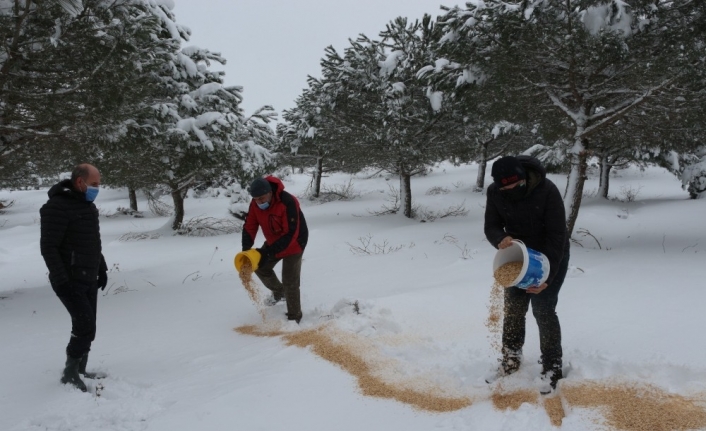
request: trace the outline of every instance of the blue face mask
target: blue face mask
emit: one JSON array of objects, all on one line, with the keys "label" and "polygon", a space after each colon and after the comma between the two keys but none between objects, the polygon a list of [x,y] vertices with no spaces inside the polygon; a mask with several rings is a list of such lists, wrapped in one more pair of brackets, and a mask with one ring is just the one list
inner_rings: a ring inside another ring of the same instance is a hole
[{"label": "blue face mask", "polygon": [[86,201],[91,202],[93,202],[96,198],[99,192],[99,187],[87,186],[87,189],[85,193],[85,197]]},{"label": "blue face mask", "polygon": [[270,205],[270,203],[268,202],[261,203],[263,204],[256,203],[259,209],[264,210],[268,209]]}]

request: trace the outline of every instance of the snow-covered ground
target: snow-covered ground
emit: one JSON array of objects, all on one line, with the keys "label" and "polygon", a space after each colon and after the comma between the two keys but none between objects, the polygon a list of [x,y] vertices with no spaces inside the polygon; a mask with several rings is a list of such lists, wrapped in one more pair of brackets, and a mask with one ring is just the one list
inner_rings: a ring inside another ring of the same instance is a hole
[{"label": "snow-covered ground", "polygon": [[[486,322],[492,282],[491,265],[495,251],[483,237],[484,194],[471,192],[478,167],[442,165],[426,176],[412,179],[414,203],[436,211],[463,204],[468,215],[421,223],[398,215],[370,216],[387,202],[390,185],[399,186],[396,178],[352,176],[357,199],[322,204],[301,199],[311,234],[302,269],[302,303],[304,318],[299,326],[284,320],[284,304],[266,309],[267,328],[282,331],[286,336],[252,336],[233,331],[237,327],[263,324],[258,309],[249,299],[233,267],[233,257],[240,249],[240,234],[203,238],[171,236],[165,226],[169,220],[146,212],[144,218],[100,217],[104,254],[110,268],[108,289],[100,293],[97,334],[88,367],[108,372],[99,395],[82,393],[59,383],[70,326],[69,316],[48,285],[46,268],[39,252],[39,209],[46,200],[46,190],[14,192],[0,190],[0,199],[16,202],[0,218],[0,430],[290,430],[527,430],[668,429],[689,429],[680,422],[660,422],[666,415],[658,408],[668,395],[677,397],[682,410],[668,409],[700,426],[706,398],[705,282],[706,232],[704,222],[706,200],[689,200],[676,178],[659,168],[616,170],[611,186],[612,201],[589,196],[597,190],[595,175],[589,179],[574,236],[569,274],[561,292],[558,307],[568,374],[556,395],[543,399],[534,393],[540,368],[537,328],[529,312],[525,361],[520,372],[490,387],[482,380],[498,363]],[[316,328],[334,341],[348,346],[347,357],[362,357],[378,380],[430,396],[436,394],[468,400],[465,407],[438,414],[396,399],[363,396],[362,379],[319,355],[316,347],[298,348],[295,336]],[[603,386],[602,398],[617,397],[619,390],[648,384],[654,392],[636,392],[634,413],[652,423],[643,427],[611,418],[611,410],[590,408],[579,389],[594,384]],[[204,215],[228,219],[228,198],[191,198],[186,200],[187,218]],[[128,205],[126,191],[103,189],[96,202],[104,216]],[[304,175],[291,175],[283,180],[288,191],[302,197],[310,179]],[[128,241],[118,239],[128,232],[162,233],[158,238]],[[327,186],[344,185],[352,178],[341,173],[324,179]],[[550,415],[553,401],[565,410],[560,423]],[[510,397],[532,389],[528,399],[513,406]],[[565,177],[550,175],[562,191]],[[640,408],[658,412],[652,420]],[[448,193],[427,194],[434,186]],[[367,243],[370,254],[358,253]]]}]

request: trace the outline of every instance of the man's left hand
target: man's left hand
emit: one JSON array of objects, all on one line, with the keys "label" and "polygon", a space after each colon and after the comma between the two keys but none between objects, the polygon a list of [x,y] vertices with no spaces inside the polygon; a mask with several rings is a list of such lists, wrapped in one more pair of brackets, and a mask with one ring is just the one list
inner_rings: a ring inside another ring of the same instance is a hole
[{"label": "man's left hand", "polygon": [[108,278],[107,277],[107,272],[103,271],[101,271],[98,276],[97,285],[99,289],[104,290],[107,285]]},{"label": "man's left hand", "polygon": [[529,293],[534,294],[538,294],[542,292],[547,287],[547,283],[543,283],[539,286],[534,286],[526,289],[526,292]]}]

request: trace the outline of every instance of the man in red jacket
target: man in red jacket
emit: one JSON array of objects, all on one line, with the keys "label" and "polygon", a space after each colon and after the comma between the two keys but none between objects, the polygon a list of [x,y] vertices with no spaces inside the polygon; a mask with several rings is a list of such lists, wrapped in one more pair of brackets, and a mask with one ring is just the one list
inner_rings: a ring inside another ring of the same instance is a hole
[{"label": "man in red jacket", "polygon": [[[254,244],[258,229],[262,229],[265,240],[264,246],[257,249],[262,256],[255,274],[272,293],[265,303],[272,306],[284,298],[287,304],[287,318],[299,323],[302,317],[300,298],[300,276],[303,252],[308,240],[308,228],[298,200],[284,189],[283,183],[277,177],[267,176],[253,181],[248,190],[252,198],[242,233],[242,251],[251,249]],[[283,263],[281,283],[274,271],[274,267],[281,259]]]}]

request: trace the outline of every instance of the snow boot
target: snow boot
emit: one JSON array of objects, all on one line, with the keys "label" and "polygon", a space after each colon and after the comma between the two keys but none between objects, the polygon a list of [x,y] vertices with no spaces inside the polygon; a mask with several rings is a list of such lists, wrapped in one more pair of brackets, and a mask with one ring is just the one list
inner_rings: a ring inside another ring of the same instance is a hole
[{"label": "snow boot", "polygon": [[298,324],[299,324],[303,316],[301,312],[296,315],[290,315],[289,313],[285,313],[285,316],[286,314],[288,320],[293,320]]},{"label": "snow boot", "polygon": [[74,358],[68,355],[67,354],[67,358],[64,371],[61,379],[61,383],[66,384],[70,384],[75,387],[79,389],[83,392],[87,392],[87,388],[85,384],[81,379],[79,373],[79,364],[82,358]]},{"label": "snow boot", "polygon": [[107,374],[100,372],[87,372],[86,369],[88,358],[88,352],[81,358],[79,365],[78,372],[85,377],[91,379],[102,379],[108,376]]},{"label": "snow boot", "polygon": [[545,368],[541,374],[540,395],[547,395],[551,393],[556,389],[558,381],[563,378],[563,372],[561,366],[554,366],[547,368]]}]

